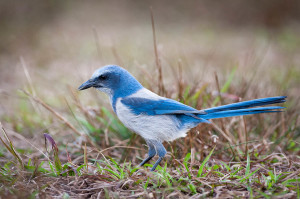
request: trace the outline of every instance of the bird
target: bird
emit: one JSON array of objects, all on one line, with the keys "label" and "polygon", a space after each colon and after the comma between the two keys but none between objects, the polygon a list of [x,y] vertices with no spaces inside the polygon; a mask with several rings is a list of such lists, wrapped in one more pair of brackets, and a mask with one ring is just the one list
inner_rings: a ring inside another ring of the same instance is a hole
[{"label": "bird", "polygon": [[163,159],[167,152],[163,144],[164,141],[172,141],[181,137],[185,137],[188,131],[201,123],[212,123],[208,120],[213,119],[262,113],[281,112],[284,107],[278,106],[274,106],[262,107],[262,106],[286,102],[286,96],[282,96],[263,98],[229,104],[211,108],[199,110],[179,102],[175,100],[160,96],[142,86],[140,82],[132,75],[128,71],[121,67],[116,65],[108,65],[100,68],[95,71],[91,78],[78,87],[78,90],[84,90],[92,87],[107,94],[113,110],[121,122],[129,129],[143,138],[148,146],[148,156],[138,165],[141,167],[155,156],[159,157],[151,169],[153,172]]}]

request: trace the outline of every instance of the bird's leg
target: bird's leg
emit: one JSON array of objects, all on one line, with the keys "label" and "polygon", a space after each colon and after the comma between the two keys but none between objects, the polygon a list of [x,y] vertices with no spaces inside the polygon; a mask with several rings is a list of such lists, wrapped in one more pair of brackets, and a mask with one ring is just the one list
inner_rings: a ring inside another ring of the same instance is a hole
[{"label": "bird's leg", "polygon": [[142,166],[150,160],[156,155],[156,151],[154,146],[150,141],[146,140],[146,142],[148,146],[149,150],[148,148],[149,152],[148,150],[148,156],[138,165],[141,166]]},{"label": "bird's leg", "polygon": [[152,141],[152,143],[155,147],[156,151],[159,156],[158,160],[155,163],[151,169],[151,171],[154,171],[158,165],[162,160],[166,154],[167,152],[162,143],[158,141]]}]

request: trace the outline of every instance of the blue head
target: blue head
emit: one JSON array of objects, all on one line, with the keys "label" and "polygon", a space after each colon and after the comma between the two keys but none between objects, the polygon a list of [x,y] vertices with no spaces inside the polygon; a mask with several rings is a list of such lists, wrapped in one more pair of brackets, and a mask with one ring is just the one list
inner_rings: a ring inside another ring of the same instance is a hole
[{"label": "blue head", "polygon": [[90,79],[81,85],[78,89],[81,90],[87,89],[91,87],[93,87],[105,93],[110,97],[114,109],[115,111],[115,106],[116,100],[120,97],[125,97],[134,93],[143,88],[142,86],[129,72],[122,68],[118,66],[114,65],[109,65],[98,69],[94,73]]}]

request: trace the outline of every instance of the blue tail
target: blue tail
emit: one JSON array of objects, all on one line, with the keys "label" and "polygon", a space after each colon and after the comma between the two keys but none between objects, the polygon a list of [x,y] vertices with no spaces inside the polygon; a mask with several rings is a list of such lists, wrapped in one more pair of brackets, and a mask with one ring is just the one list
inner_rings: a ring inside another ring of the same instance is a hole
[{"label": "blue tail", "polygon": [[[276,97],[264,98],[247,101],[235,103],[221,106],[207,109],[203,110],[208,114],[200,115],[198,116],[204,119],[210,119],[227,117],[238,116],[254,114],[263,113],[278,112],[282,112],[279,110],[285,108],[283,107],[278,106],[260,107],[257,106],[261,106],[285,102],[286,100],[285,101],[286,96],[280,96]],[[258,107],[256,108],[250,108],[252,107]]]}]

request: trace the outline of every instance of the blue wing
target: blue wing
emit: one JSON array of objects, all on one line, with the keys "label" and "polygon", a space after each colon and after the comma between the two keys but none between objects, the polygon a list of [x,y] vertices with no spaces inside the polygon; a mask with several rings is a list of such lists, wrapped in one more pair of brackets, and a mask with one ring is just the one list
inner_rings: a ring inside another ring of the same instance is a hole
[{"label": "blue wing", "polygon": [[193,117],[197,117],[196,115],[206,114],[204,113],[206,112],[197,110],[191,107],[171,99],[163,98],[159,100],[155,100],[143,98],[135,97],[128,97],[121,100],[122,103],[131,109],[132,112],[136,114],[157,115],[173,114],[177,115],[178,114],[182,114],[187,115]]},{"label": "blue wing", "polygon": [[132,112],[136,114],[155,115],[164,115],[168,114],[171,115],[175,115],[182,120],[190,121],[194,122],[196,120],[199,122],[208,122],[207,119],[211,119],[227,117],[246,115],[262,113],[279,112],[281,111],[278,109],[283,109],[284,107],[275,106],[265,107],[251,108],[254,107],[286,102],[285,101],[286,96],[281,96],[277,97],[274,97],[258,99],[236,103],[226,105],[207,109],[203,110],[197,110],[191,107],[171,99],[163,98],[159,100],[153,100],[144,98],[132,97],[128,97],[121,100],[122,103],[131,109]]}]

